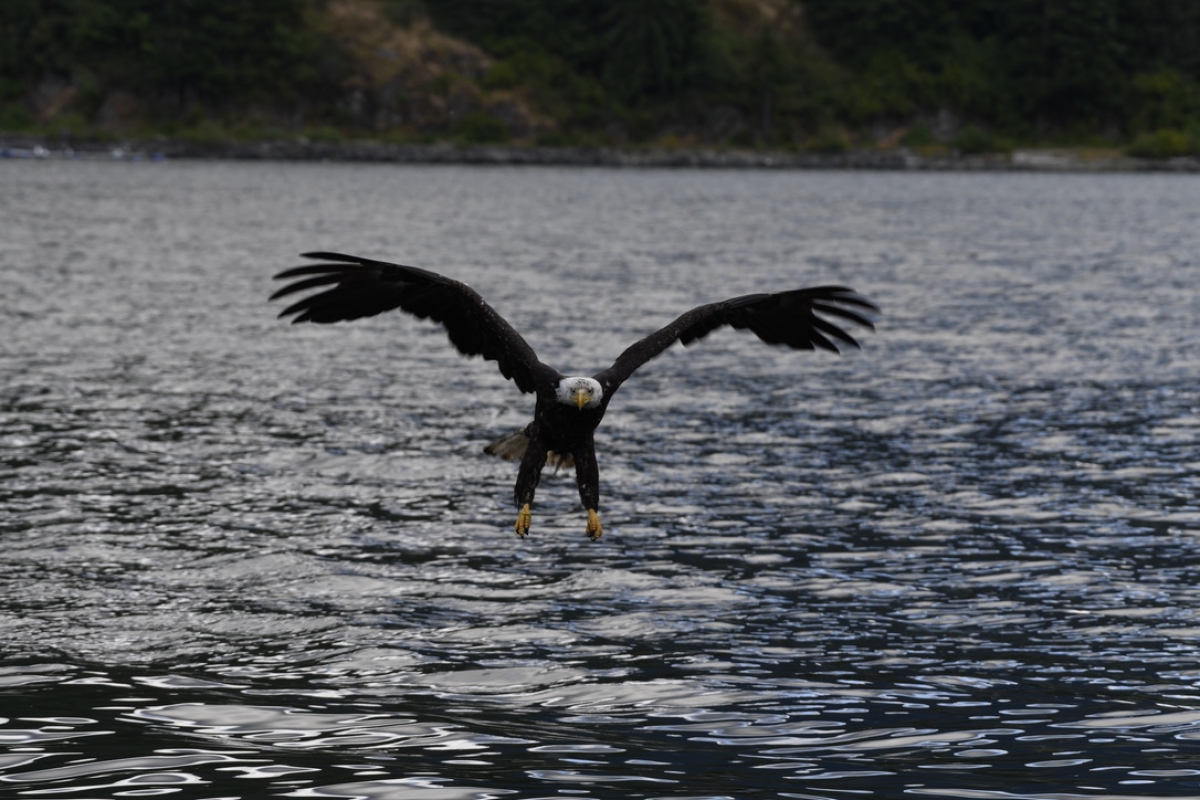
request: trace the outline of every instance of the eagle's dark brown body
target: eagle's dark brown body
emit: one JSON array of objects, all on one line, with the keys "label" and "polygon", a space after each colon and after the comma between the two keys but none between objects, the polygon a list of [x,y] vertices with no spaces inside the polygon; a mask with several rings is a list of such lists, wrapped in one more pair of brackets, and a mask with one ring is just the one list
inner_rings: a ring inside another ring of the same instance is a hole
[{"label": "eagle's dark brown body", "polygon": [[530,440],[520,466],[514,492],[515,502],[518,508],[532,502],[548,452],[570,457],[575,468],[580,498],[585,509],[599,510],[599,475],[594,443],[594,433],[606,412],[611,394],[606,390],[601,405],[594,409],[580,409],[557,402],[555,397],[545,401],[539,396],[535,410],[534,421],[524,430]]}]

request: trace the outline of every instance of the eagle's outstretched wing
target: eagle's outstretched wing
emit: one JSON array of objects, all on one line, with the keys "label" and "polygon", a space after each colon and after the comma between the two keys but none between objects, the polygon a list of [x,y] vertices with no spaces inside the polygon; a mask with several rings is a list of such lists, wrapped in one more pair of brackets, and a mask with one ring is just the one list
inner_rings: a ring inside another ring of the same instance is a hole
[{"label": "eagle's outstretched wing", "polygon": [[541,362],[523,337],[473,290],[465,284],[424,269],[329,252],[303,253],[306,258],[322,259],[323,263],[294,267],[275,275],[277,279],[302,278],[273,293],[271,300],[315,288],[325,289],[302,299],[282,310],[280,317],[295,315],[293,322],[331,323],[375,315],[398,308],[420,318],[436,321],[445,327],[454,346],[463,354],[495,361],[504,377],[513,380],[522,392],[535,393],[539,385],[558,380],[557,372]]},{"label": "eagle's outstretched wing", "polygon": [[841,353],[840,346],[859,347],[857,340],[836,324],[817,314],[852,322],[873,330],[873,321],[865,314],[879,312],[876,306],[845,286],[820,286],[778,293],[748,295],[697,307],[685,313],[666,326],[638,341],[625,350],[608,369],[594,376],[610,394],[635,371],[677,341],[687,345],[704,337],[716,329],[727,325],[736,329],[749,329],[765,342],[803,350],[822,349]]}]

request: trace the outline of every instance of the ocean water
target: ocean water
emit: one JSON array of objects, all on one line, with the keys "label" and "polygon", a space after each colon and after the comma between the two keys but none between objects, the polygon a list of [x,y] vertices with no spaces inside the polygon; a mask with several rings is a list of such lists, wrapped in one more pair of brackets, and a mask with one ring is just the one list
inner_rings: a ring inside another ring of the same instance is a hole
[{"label": "ocean water", "polygon": [[[0,164],[0,797],[342,798],[440,800],[564,798],[1171,798],[1200,796],[1200,182],[1185,176],[860,173],[42,161]],[[528,539],[512,535],[514,466],[482,455],[486,442],[527,422],[533,405],[487,363],[458,357],[438,327],[393,314],[337,326],[291,325],[275,318],[272,275],[317,248],[405,262],[467,280],[523,332],[544,360],[571,374],[602,370],[625,346],[694,305],[740,294],[827,283],[848,283],[882,307],[876,331],[846,356],[778,350],[729,329],[649,363],[620,391],[598,436],[605,537],[589,543],[571,474],[545,476]]]}]

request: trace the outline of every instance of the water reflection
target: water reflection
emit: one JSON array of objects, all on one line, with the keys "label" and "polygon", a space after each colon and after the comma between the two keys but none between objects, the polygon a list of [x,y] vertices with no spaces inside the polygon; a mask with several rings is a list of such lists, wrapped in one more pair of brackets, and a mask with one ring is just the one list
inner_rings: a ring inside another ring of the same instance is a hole
[{"label": "water reflection", "polygon": [[[0,528],[7,554],[1,567],[0,790],[18,796],[481,798],[488,797],[1184,797],[1199,794],[1200,682],[1197,647],[1197,368],[1194,185],[1161,177],[917,176],[44,163],[4,165],[24,200],[0,197],[0,211],[17,223],[1,262],[7,338],[0,366]],[[862,354],[838,360],[778,352],[731,333],[659,359],[625,388],[600,433],[606,538],[586,542],[571,476],[546,477],[534,537],[517,543],[508,532],[512,468],[481,457],[483,443],[526,422],[530,409],[488,366],[455,358],[440,332],[399,318],[319,330],[277,324],[262,301],[285,254],[314,247],[357,250],[432,266],[467,278],[564,370],[594,367],[681,307],[767,286],[845,281],[884,305],[885,320]],[[599,302],[613,313],[581,316],[577,304]]]},{"label": "water reflection", "polygon": [[[708,767],[718,764],[733,796],[799,781],[798,786],[886,787],[903,775],[914,790],[912,769],[936,771],[970,790],[975,776],[1023,763],[1036,786],[1066,781],[1160,785],[1172,796],[1198,779],[1186,744],[1200,736],[1200,712],[1138,709],[1080,714],[1083,701],[1050,684],[1040,696],[1012,697],[1016,681],[936,674],[919,681],[874,685],[860,679],[802,680],[737,681],[628,680],[488,696],[400,687],[388,703],[346,702],[357,693],[330,692],[324,701],[311,698],[302,706],[204,701],[193,687],[185,704],[153,705],[136,696],[115,696],[97,710],[106,720],[74,717],[43,718],[35,728],[2,730],[13,750],[50,750],[6,757],[0,780],[17,788],[67,786],[94,790],[183,784],[235,786],[237,781],[263,781],[273,792],[292,788],[301,796],[395,797],[415,786],[473,798],[488,792],[520,793],[536,784],[587,784],[605,791],[665,782],[689,792],[701,787]],[[173,746],[143,756],[62,761],[59,740],[80,746],[85,736],[131,737],[131,725]],[[171,681],[100,681],[93,673],[88,685],[120,691],[135,683],[178,694]],[[351,771],[360,781],[328,783],[337,771]],[[65,695],[74,681],[66,680],[44,700]],[[920,728],[893,723],[915,719],[938,724]],[[404,776],[413,768],[433,770],[427,777]],[[605,729],[625,734],[606,742]],[[269,694],[243,686],[242,695]],[[388,709],[408,707],[407,716]]]}]

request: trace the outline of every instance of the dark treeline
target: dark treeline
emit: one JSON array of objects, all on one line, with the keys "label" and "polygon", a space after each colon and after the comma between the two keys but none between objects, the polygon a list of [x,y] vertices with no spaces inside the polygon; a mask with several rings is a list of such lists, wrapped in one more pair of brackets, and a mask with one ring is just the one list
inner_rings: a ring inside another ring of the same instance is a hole
[{"label": "dark treeline", "polygon": [[863,108],[847,109],[860,118],[910,113],[917,108],[942,107],[1018,135],[1077,134],[1108,131],[1129,132],[1194,126],[1200,114],[1200,4],[1186,0],[808,0],[807,9],[817,38],[833,57],[852,71],[858,82],[879,87]]},{"label": "dark treeline", "polygon": [[321,72],[338,69],[333,59],[323,60],[321,44],[309,25],[304,0],[32,0],[5,0],[0,5],[0,95],[10,124],[26,111],[48,117],[68,110],[92,118],[113,92],[119,91],[153,99],[156,112],[168,116],[194,107],[212,109],[241,106],[249,101],[262,100],[284,107],[321,83]]},{"label": "dark treeline", "polygon": [[87,131],[135,129],[141,132],[353,136],[614,143],[660,142],[823,149],[896,144],[983,150],[1028,143],[1131,147],[1143,155],[1172,155],[1200,151],[1200,3],[1188,0],[354,0],[5,0],[0,5],[0,128]]}]

